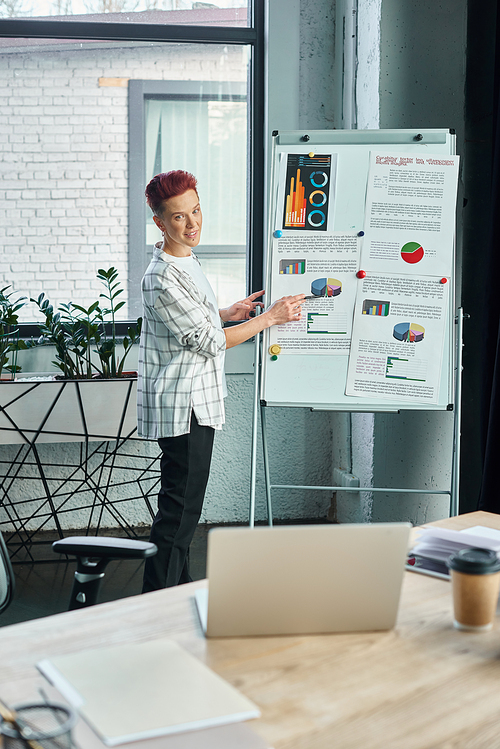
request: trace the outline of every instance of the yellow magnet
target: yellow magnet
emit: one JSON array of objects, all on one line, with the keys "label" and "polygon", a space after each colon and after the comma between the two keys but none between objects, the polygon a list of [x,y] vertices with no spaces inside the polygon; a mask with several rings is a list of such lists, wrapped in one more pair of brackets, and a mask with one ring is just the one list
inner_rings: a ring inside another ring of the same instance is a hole
[{"label": "yellow magnet", "polygon": [[274,344],[269,347],[269,353],[272,355],[276,355],[280,354],[281,350],[281,346],[277,344]]},{"label": "yellow magnet", "polygon": [[309,152],[308,156],[311,158],[314,158],[315,154],[314,152]]}]

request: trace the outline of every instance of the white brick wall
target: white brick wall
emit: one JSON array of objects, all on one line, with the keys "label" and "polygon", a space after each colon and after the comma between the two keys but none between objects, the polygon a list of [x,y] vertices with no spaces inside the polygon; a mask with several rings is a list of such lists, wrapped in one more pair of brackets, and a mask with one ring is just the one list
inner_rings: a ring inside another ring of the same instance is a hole
[{"label": "white brick wall", "polygon": [[[58,42],[59,48],[35,43],[28,51],[0,52],[0,288],[10,284],[16,292],[34,298],[43,290],[55,305],[72,300],[87,306],[97,298],[102,287],[95,277],[98,267],[117,266],[123,287],[127,288],[128,244],[127,230],[128,90],[124,87],[98,86],[101,77],[155,80],[245,80],[245,50],[208,45],[133,45],[85,43],[83,49],[72,44]],[[21,313],[24,320],[38,317],[31,305]]]}]

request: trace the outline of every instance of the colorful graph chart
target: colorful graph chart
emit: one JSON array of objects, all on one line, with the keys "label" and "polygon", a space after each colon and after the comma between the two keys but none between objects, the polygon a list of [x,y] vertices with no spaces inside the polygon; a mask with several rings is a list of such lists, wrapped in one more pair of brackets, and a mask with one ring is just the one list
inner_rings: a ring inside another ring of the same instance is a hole
[{"label": "colorful graph chart", "polygon": [[393,336],[396,340],[413,343],[418,343],[424,339],[425,331],[424,327],[415,323],[403,322],[395,325],[393,331]]},{"label": "colorful graph chart", "polygon": [[307,201],[305,197],[305,189],[300,177],[300,167],[296,172],[296,177],[291,177],[290,184],[290,190],[286,197],[285,214],[284,228],[304,228],[306,221],[306,207]]},{"label": "colorful graph chart", "polygon": [[316,313],[311,312],[307,314],[307,334],[316,335],[347,335],[347,319],[345,315],[339,315],[332,312]]},{"label": "colorful graph chart", "polygon": [[426,373],[427,367],[426,362],[418,361],[411,361],[407,359],[399,357],[394,357],[388,356],[386,363],[386,372],[385,377],[389,379],[407,380],[425,382],[426,380]]},{"label": "colorful graph chart", "polygon": [[401,256],[404,261],[410,264],[415,264],[421,261],[424,256],[424,250],[420,243],[416,242],[407,242],[401,249]]},{"label": "colorful graph chart", "polygon": [[298,154],[288,153],[286,165],[282,228],[287,230],[328,231],[328,212],[332,154]]},{"label": "colorful graph chart", "polygon": [[311,285],[311,292],[314,297],[334,297],[339,295],[342,290],[342,284],[339,280],[332,278],[320,278],[313,281]]},{"label": "colorful graph chart", "polygon": [[306,267],[306,263],[305,259],[301,259],[297,260],[293,259],[284,259],[279,261],[279,274],[304,274]]},{"label": "colorful graph chart", "polygon": [[363,301],[362,314],[367,315],[384,316],[388,316],[390,307],[390,301],[370,300],[367,299]]}]

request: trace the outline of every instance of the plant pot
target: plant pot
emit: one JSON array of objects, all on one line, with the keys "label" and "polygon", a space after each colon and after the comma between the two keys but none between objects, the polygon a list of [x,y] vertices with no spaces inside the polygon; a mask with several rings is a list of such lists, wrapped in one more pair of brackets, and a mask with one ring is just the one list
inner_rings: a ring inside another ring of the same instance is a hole
[{"label": "plant pot", "polygon": [[109,440],[128,436],[136,430],[136,395],[137,391],[136,372],[133,377],[126,377],[110,380],[105,379],[48,381],[18,381],[0,384],[0,444],[63,442],[91,440]]}]

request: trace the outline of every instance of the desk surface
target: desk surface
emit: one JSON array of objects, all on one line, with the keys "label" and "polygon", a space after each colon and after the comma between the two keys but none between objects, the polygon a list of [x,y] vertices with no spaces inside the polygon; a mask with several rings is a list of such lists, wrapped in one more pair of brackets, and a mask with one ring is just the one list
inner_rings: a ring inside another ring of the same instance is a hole
[{"label": "desk surface", "polygon": [[[401,605],[396,628],[390,632],[228,639],[206,641],[200,630],[192,593],[206,581],[14,625],[0,628],[0,696],[7,701],[24,686],[40,679],[34,665],[41,658],[97,646],[169,636],[197,656],[260,706],[263,717],[249,724],[276,749],[376,749],[474,749],[500,747],[500,617],[490,633],[462,633],[453,628],[450,583],[408,571],[405,576]],[[500,529],[500,516],[482,512],[440,521],[434,524],[458,529],[478,524]]]}]

